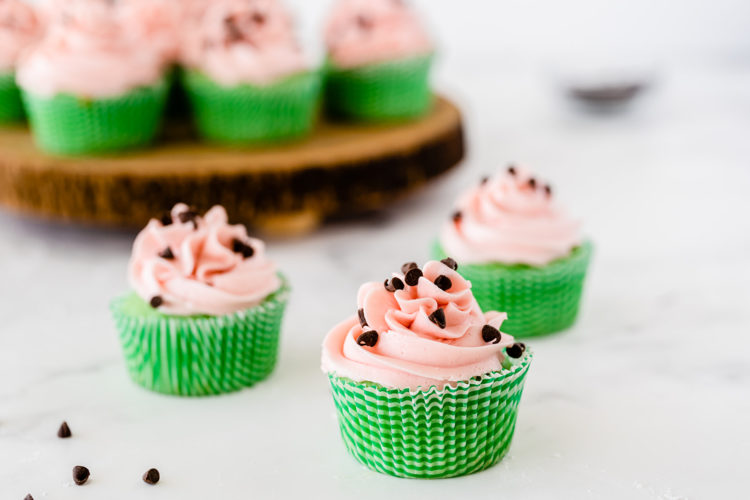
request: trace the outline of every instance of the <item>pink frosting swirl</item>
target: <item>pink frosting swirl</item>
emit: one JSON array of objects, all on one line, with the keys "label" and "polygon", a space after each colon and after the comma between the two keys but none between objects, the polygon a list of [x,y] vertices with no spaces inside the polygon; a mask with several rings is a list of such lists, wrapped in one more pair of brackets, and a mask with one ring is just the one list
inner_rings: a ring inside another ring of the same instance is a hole
[{"label": "pink frosting swirl", "polygon": [[460,197],[457,204],[457,211],[449,222],[443,227],[440,240],[444,251],[462,263],[486,263],[525,264],[539,266],[568,255],[574,247],[581,243],[580,223],[571,217],[555,202],[549,185],[543,185],[524,168],[510,167],[492,178],[486,180]]},{"label": "pink frosting swirl", "polygon": [[165,64],[170,64],[176,61],[178,56],[182,31],[182,24],[185,15],[183,11],[188,8],[178,0],[121,0],[124,13],[124,22],[133,29],[136,37],[145,42],[157,52],[162,57]]},{"label": "pink frosting swirl", "polygon": [[37,40],[42,32],[42,25],[33,7],[21,0],[0,0],[0,71],[13,70],[21,54]]},{"label": "pink frosting swirl", "polygon": [[129,266],[129,278],[132,286],[141,297],[164,313],[178,315],[208,314],[213,315],[228,314],[255,306],[280,287],[281,283],[275,264],[266,257],[263,241],[249,237],[244,225],[229,225],[226,212],[222,206],[215,206],[202,217],[189,210],[186,204],[178,204],[162,220],[152,219],[135,239]]},{"label": "pink frosting swirl", "polygon": [[432,43],[416,15],[400,0],[339,0],[331,14],[326,27],[325,40],[329,56],[336,65],[343,68],[351,68],[379,62],[425,55],[433,51]]},{"label": "pink frosting swirl", "polygon": [[203,10],[202,19],[186,24],[194,32],[187,35],[183,55],[183,62],[189,67],[200,70],[220,85],[231,86],[245,83],[261,85],[271,84],[281,78],[306,70],[307,63],[295,36],[290,16],[278,0],[219,0],[207,6],[195,5],[197,11]]},{"label": "pink frosting swirl", "polygon": [[[358,381],[375,382],[390,388],[425,389],[435,385],[440,390],[446,385],[502,369],[503,348],[514,343],[513,337],[498,331],[506,317],[506,313],[490,312],[483,314],[471,291],[471,284],[444,262],[430,261],[422,268],[423,275],[415,281],[402,273],[393,274],[394,278],[385,284],[404,283],[403,288],[389,291],[383,283],[366,283],[360,288],[358,296],[359,318],[351,318],[337,325],[324,339],[322,357],[322,371]],[[497,332],[498,337],[485,340],[487,330]]]}]

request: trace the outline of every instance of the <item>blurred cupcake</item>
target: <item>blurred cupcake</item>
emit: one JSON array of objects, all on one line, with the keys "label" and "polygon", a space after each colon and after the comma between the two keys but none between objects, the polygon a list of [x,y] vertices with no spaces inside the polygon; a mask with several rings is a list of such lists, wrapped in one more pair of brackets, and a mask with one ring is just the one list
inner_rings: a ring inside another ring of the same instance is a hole
[{"label": "blurred cupcake", "polygon": [[325,38],[328,54],[326,81],[326,107],[332,114],[361,120],[386,120],[411,118],[421,116],[429,110],[432,100],[428,79],[433,53],[433,46],[417,17],[401,0],[339,0],[331,15],[326,28]]},{"label": "blurred cupcake", "polygon": [[21,59],[16,79],[21,88],[26,109],[36,141],[41,148],[49,152],[63,154],[80,154],[121,150],[143,146],[152,140],[157,131],[165,102],[166,88],[163,56],[146,41],[138,38],[138,30],[126,23],[121,5],[107,0],[61,0],[53,4],[50,13],[50,26],[44,39]]},{"label": "blurred cupcake", "polygon": [[518,406],[532,353],[500,329],[506,317],[505,313],[491,312],[483,313],[472,294],[471,285],[457,273],[453,259],[429,262],[421,269],[414,263],[408,263],[384,282],[365,283],[358,292],[358,313],[334,327],[325,338],[322,353],[322,369],[328,375],[346,449],[362,464],[378,472],[401,477],[437,478],[459,476],[479,471],[496,464],[508,450],[514,431]]},{"label": "blurred cupcake", "polygon": [[592,249],[591,243],[582,239],[579,222],[568,215],[556,202],[551,187],[521,168],[512,166],[491,178],[487,178],[459,198],[454,214],[444,226],[433,252],[435,257],[450,255],[459,263],[461,274],[472,283],[474,294],[482,307],[507,311],[509,318],[504,327],[508,332],[518,337],[546,334],[566,329],[574,323],[578,312],[585,277]]},{"label": "blurred cupcake", "polygon": [[186,43],[183,58],[185,66],[184,83],[192,105],[199,132],[207,139],[227,143],[255,143],[291,139],[308,134],[314,123],[320,89],[320,72],[310,70],[293,32],[291,20],[283,6],[277,0],[218,0],[204,7],[202,18],[197,24],[191,40]]},{"label": "blurred cupcake", "polygon": [[159,219],[152,219],[136,238],[129,266],[129,279],[134,291],[113,301],[111,308],[125,354],[125,359],[131,378],[138,384],[153,391],[180,396],[201,396],[230,392],[247,387],[267,377],[275,367],[280,326],[289,290],[284,278],[266,256],[263,242],[249,237],[243,225],[228,225],[226,210],[216,205],[202,217],[183,204],[179,204]]},{"label": "blurred cupcake", "polygon": [[23,109],[19,91],[15,81],[15,74],[17,63],[21,54],[36,42],[41,34],[42,28],[38,15],[30,5],[21,0],[0,0],[0,124],[19,121],[23,118]]}]

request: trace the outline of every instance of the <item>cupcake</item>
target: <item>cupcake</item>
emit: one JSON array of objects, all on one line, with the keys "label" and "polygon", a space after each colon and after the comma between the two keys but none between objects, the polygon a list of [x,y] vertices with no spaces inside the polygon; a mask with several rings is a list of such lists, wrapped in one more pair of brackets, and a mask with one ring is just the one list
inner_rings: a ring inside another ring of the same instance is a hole
[{"label": "cupcake", "polygon": [[165,82],[163,59],[159,51],[137,36],[138,31],[126,23],[121,4],[103,0],[58,0],[51,9],[49,29],[45,37],[19,63],[17,78],[36,142],[45,151],[60,154],[82,154],[122,150],[143,146],[150,142],[157,132],[165,101],[167,87]]},{"label": "cupcake", "polygon": [[321,84],[319,72],[310,70],[293,32],[291,19],[278,0],[218,0],[203,8],[203,14],[199,22],[187,23],[195,26],[183,53],[184,81],[200,134],[208,140],[227,143],[248,144],[287,140],[303,136],[311,130],[314,124]]},{"label": "cupcake", "polygon": [[34,9],[27,3],[21,0],[0,0],[0,124],[20,121],[23,117],[23,109],[19,91],[15,81],[15,71],[18,60],[22,53],[26,50],[37,40],[41,33],[41,23]]},{"label": "cupcake", "polygon": [[430,108],[432,100],[428,79],[433,53],[433,46],[416,15],[401,0],[338,0],[326,27],[327,63],[325,96],[327,109],[331,114],[360,120],[395,120],[413,118],[425,114]]},{"label": "cupcake", "polygon": [[455,260],[447,258],[442,261],[430,261],[421,269],[414,263],[408,263],[384,282],[365,283],[358,292],[358,312],[333,328],[325,338],[322,351],[322,369],[328,376],[345,446],[355,459],[370,469],[398,477],[433,478],[460,476],[483,470],[497,463],[509,449],[525,378],[531,359],[531,352],[500,329],[506,317],[506,313],[492,312],[483,313],[473,296],[470,283],[457,273]]},{"label": "cupcake", "polygon": [[177,204],[171,212],[150,221],[135,240],[129,266],[129,280],[134,291],[114,300],[111,309],[124,351],[126,364],[131,377],[137,384],[154,391],[172,395],[201,396],[232,392],[249,386],[266,378],[272,371],[276,362],[280,326],[289,291],[286,281],[266,255],[263,242],[249,237],[245,226],[228,224],[226,211],[217,205],[202,217],[183,204]]},{"label": "cupcake", "polygon": [[509,319],[505,325],[506,331],[518,337],[546,334],[566,329],[574,323],[578,312],[585,277],[592,249],[592,244],[582,238],[578,221],[567,214],[557,203],[551,187],[521,168],[512,166],[490,178],[485,179],[458,199],[455,212],[445,224],[433,251],[435,258],[450,254],[459,263],[461,275],[472,282],[474,295],[482,308],[507,311]]}]

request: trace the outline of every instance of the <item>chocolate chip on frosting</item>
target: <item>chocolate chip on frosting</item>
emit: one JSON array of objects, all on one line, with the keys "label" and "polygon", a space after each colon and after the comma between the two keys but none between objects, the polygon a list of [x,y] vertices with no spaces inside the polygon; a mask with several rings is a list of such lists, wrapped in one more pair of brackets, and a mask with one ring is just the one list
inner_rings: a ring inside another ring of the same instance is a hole
[{"label": "chocolate chip on frosting", "polygon": [[501,332],[497,329],[488,324],[483,326],[482,331],[481,330],[483,340],[488,343],[496,344],[500,342],[501,336]]},{"label": "chocolate chip on frosting", "polygon": [[454,259],[450,257],[446,257],[440,261],[442,263],[453,270],[456,271],[458,267],[457,263]]},{"label": "chocolate chip on frosting", "polygon": [[416,267],[409,270],[405,275],[404,279],[406,284],[410,286],[414,286],[418,284],[419,278],[423,276],[422,270]]},{"label": "chocolate chip on frosting", "polygon": [[384,285],[385,289],[390,292],[395,292],[396,290],[400,290],[405,287],[404,283],[401,279],[397,277],[393,277],[393,278],[385,280]]},{"label": "chocolate chip on frosting", "polygon": [[160,217],[160,221],[163,226],[167,226],[172,224],[173,222],[172,216],[170,212],[164,212]]},{"label": "chocolate chip on frosting", "polygon": [[535,189],[537,185],[537,182],[535,178],[534,177],[530,177],[527,182],[528,184],[531,189]]},{"label": "chocolate chip on frosting", "polygon": [[183,223],[191,222],[195,223],[195,219],[198,217],[198,213],[192,209],[188,209],[178,214],[178,218],[182,224]]},{"label": "chocolate chip on frosting", "polygon": [[512,358],[516,358],[516,359],[521,357],[525,351],[526,347],[524,343],[517,342],[510,346],[506,348],[506,354]]},{"label": "chocolate chip on frosting", "polygon": [[487,176],[483,176],[480,180],[480,185],[484,185],[489,181],[489,177]]},{"label": "chocolate chip on frosting", "polygon": [[364,309],[360,308],[359,310],[358,308],[358,316],[360,324],[363,327],[367,326],[367,322],[365,316]]},{"label": "chocolate chip on frosting", "polygon": [[413,262],[406,262],[408,263],[404,263],[401,267],[401,271],[404,275],[405,274],[410,270],[418,267],[417,263]]},{"label": "chocolate chip on frosting", "polygon": [[24,500],[34,500],[32,495],[31,494],[27,494],[24,498]]},{"label": "chocolate chip on frosting", "polygon": [[153,485],[159,482],[160,478],[160,474],[158,470],[154,468],[147,470],[142,477],[143,481],[148,484]]},{"label": "chocolate chip on frosting", "polygon": [[440,275],[434,280],[434,284],[439,288],[444,291],[446,291],[450,289],[452,285],[452,281],[446,276],[444,275]]},{"label": "chocolate chip on frosting", "polygon": [[162,297],[158,295],[155,295],[157,296],[153,296],[150,300],[149,303],[152,308],[156,308],[160,307],[163,303],[164,302]]},{"label": "chocolate chip on frosting", "polygon": [[76,485],[82,485],[87,482],[90,476],[90,470],[84,466],[75,466],[72,471],[73,479]]},{"label": "chocolate chip on frosting", "polygon": [[510,175],[515,176],[517,172],[515,166],[511,165],[509,167],[508,165],[507,171]]},{"label": "chocolate chip on frosting", "polygon": [[72,435],[71,431],[66,421],[63,421],[58,430],[57,435],[60,438],[70,438]]},{"label": "chocolate chip on frosting", "polygon": [[232,242],[232,250],[236,253],[241,253],[243,256],[243,258],[249,258],[254,255],[254,251],[253,247],[240,240],[235,238]]},{"label": "chocolate chip on frosting", "polygon": [[544,188],[545,192],[547,196],[551,196],[552,194],[552,188],[550,184],[546,184]]},{"label": "chocolate chip on frosting", "polygon": [[252,20],[257,24],[264,24],[266,20],[266,17],[262,12],[256,11],[252,14]]},{"label": "chocolate chip on frosting", "polygon": [[171,260],[175,258],[175,257],[170,247],[166,247],[165,249],[161,251],[158,255],[159,257],[167,260]]},{"label": "chocolate chip on frosting", "polygon": [[444,310],[441,308],[436,309],[433,313],[427,318],[442,329],[446,328],[446,319]]},{"label": "chocolate chip on frosting", "polygon": [[364,30],[368,30],[372,28],[373,26],[373,22],[371,18],[367,16],[361,15],[357,17],[357,23],[360,28]]},{"label": "chocolate chip on frosting", "polygon": [[361,346],[373,347],[377,342],[379,337],[377,332],[373,330],[369,330],[362,333],[357,339],[357,344]]},{"label": "chocolate chip on frosting", "polygon": [[459,210],[456,211],[455,210],[451,216],[451,217],[454,222],[460,222],[463,216],[462,212]]}]

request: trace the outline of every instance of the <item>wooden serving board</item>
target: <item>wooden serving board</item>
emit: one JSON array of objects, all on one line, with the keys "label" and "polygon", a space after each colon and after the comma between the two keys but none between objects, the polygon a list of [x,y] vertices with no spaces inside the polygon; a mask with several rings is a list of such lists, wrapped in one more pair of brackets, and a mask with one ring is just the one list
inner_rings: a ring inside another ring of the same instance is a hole
[{"label": "wooden serving board", "polygon": [[14,211],[47,218],[103,225],[141,227],[151,217],[182,200],[202,211],[215,204],[223,204],[233,220],[240,220],[270,232],[289,233],[311,230],[328,218],[373,211],[416,189],[429,180],[456,165],[463,157],[464,145],[461,115],[453,103],[438,97],[431,113],[419,121],[388,125],[368,125],[322,122],[310,137],[300,142],[252,149],[236,149],[202,143],[187,133],[174,129],[152,149],[115,155],[74,158],[50,156],[38,151],[26,127],[0,128],[0,204]]}]

